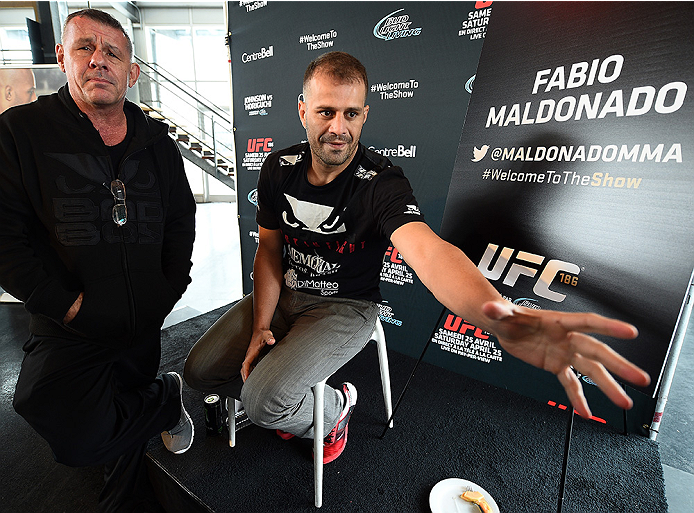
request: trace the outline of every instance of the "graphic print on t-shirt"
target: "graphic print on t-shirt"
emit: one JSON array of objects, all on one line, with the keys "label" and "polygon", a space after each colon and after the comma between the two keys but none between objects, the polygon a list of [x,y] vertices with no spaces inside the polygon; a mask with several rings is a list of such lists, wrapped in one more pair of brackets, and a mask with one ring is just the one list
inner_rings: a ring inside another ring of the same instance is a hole
[{"label": "graphic print on t-shirt", "polygon": [[283,221],[292,228],[299,228],[320,234],[327,235],[342,233],[346,231],[345,223],[340,223],[340,217],[335,208],[300,200],[285,193],[284,195],[288,202],[291,211],[285,211],[282,213]]}]

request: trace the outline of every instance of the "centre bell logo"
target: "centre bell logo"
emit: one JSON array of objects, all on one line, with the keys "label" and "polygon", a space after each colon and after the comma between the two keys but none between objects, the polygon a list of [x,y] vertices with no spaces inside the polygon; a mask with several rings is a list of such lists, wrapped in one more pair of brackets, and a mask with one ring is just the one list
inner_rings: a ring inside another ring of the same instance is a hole
[{"label": "centre bell logo", "polygon": [[405,9],[400,9],[387,15],[376,24],[373,31],[373,36],[387,41],[395,39],[421,35],[422,27],[410,28],[412,23],[409,19],[409,15],[405,14],[398,16],[394,16]]}]

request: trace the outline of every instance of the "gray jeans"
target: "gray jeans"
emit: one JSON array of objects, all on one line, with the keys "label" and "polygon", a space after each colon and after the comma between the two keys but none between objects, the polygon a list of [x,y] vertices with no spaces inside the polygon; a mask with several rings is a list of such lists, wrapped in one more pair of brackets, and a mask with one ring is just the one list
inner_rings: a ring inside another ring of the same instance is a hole
[{"label": "gray jeans", "polygon": [[[215,322],[192,348],[185,363],[184,378],[191,388],[205,392],[240,398],[251,422],[266,428],[279,429],[304,438],[312,438],[313,401],[312,386],[328,377],[353,358],[367,344],[374,329],[378,313],[378,305],[370,301],[316,296],[294,291],[284,286],[270,327],[277,341],[273,346],[266,346],[264,354],[245,382],[241,381],[240,370],[252,333],[252,294],[246,296]],[[343,406],[342,393],[326,385],[325,392],[324,424],[327,432],[336,425]]]}]

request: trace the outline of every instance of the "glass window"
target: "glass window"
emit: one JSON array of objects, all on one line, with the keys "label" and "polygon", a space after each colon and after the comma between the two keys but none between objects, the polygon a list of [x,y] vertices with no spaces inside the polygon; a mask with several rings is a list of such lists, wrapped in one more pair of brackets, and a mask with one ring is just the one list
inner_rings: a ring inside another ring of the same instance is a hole
[{"label": "glass window", "polygon": [[227,81],[229,72],[228,54],[225,44],[225,33],[223,29],[195,28],[194,48],[196,81]]},{"label": "glass window", "polygon": [[189,28],[175,28],[171,29],[161,28],[150,28],[150,32],[152,53],[152,61],[179,79],[184,80],[195,80],[195,69],[186,63],[193,63],[193,49],[191,31]]},{"label": "glass window", "polygon": [[0,29],[0,53],[3,64],[18,63],[32,63],[31,46],[27,29],[18,27],[4,27]]}]

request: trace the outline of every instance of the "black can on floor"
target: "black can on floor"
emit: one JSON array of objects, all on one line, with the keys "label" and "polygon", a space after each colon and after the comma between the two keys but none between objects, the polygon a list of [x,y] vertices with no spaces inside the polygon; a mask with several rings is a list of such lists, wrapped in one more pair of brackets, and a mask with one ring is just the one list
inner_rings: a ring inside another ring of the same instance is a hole
[{"label": "black can on floor", "polygon": [[221,434],[224,428],[223,414],[222,407],[219,395],[215,394],[211,394],[204,398],[204,406],[206,431],[208,435],[215,436]]}]

